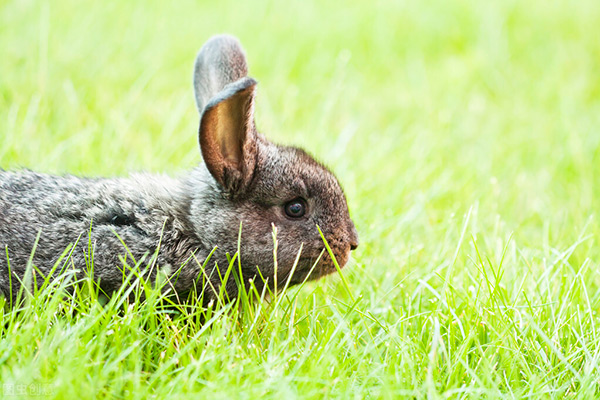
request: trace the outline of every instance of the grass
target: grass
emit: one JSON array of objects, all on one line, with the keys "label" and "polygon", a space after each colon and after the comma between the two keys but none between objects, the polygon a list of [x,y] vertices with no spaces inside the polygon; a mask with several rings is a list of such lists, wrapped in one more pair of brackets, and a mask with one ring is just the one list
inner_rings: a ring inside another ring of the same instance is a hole
[{"label": "grass", "polygon": [[330,397],[347,398],[588,398],[600,396],[600,286],[597,212],[600,208],[600,46],[597,36],[600,2],[497,1],[476,3],[461,0],[422,2],[383,1],[337,2],[176,2],[61,2],[7,1],[0,3],[0,116],[1,126],[0,164],[4,169],[24,167],[46,172],[120,176],[135,169],[179,173],[200,162],[196,136],[198,120],[191,89],[192,62],[199,47],[211,34],[227,31],[240,37],[248,53],[252,75],[259,80],[258,127],[276,142],[301,145],[331,166],[344,186],[362,242],[343,274],[288,290],[280,298],[216,312],[202,325],[196,312],[166,313],[156,296],[124,306],[115,298],[102,307],[91,290],[67,299],[47,295],[56,288],[49,285],[19,311],[3,310],[0,343],[0,380],[4,396],[154,398],[256,398]]}]

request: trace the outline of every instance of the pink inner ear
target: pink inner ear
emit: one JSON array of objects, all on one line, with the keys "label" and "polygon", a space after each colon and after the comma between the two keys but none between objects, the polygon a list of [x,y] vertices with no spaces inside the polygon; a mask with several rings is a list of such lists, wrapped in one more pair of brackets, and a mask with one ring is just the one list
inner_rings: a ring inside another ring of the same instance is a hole
[{"label": "pink inner ear", "polygon": [[[256,152],[256,139],[254,134],[253,113],[253,100],[255,81],[249,78],[244,78],[237,83],[240,89],[225,96],[214,104],[208,106],[202,116],[200,126],[200,142],[202,154],[207,167],[214,178],[228,190],[239,190],[248,182],[254,171]],[[235,86],[227,86],[226,91],[235,88]]]},{"label": "pink inner ear", "polygon": [[243,145],[246,134],[246,121],[244,121],[245,114],[239,112],[242,107],[237,100],[230,102],[224,102],[219,105],[216,132],[216,138],[223,161],[227,164],[239,169],[243,162]]}]

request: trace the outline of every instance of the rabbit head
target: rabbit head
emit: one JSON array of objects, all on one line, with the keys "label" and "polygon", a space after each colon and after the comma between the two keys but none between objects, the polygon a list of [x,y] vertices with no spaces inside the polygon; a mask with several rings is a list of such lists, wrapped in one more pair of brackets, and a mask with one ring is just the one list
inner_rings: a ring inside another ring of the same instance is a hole
[{"label": "rabbit head", "polygon": [[[344,193],[333,174],[301,149],[273,144],[257,132],[254,121],[254,100],[257,81],[247,76],[247,65],[244,53],[238,41],[230,36],[222,35],[211,38],[201,49],[196,60],[194,79],[196,100],[200,116],[199,141],[204,163],[191,175],[190,190],[190,218],[195,230],[208,247],[217,246],[216,260],[224,260],[224,254],[237,252],[241,224],[240,254],[244,279],[256,276],[258,267],[262,276],[272,282],[276,264],[279,283],[289,278],[292,284],[302,282],[307,276],[312,279],[334,272],[336,268],[325,247],[318,229],[320,227],[340,267],[347,262],[351,251],[358,247],[358,234],[350,217]],[[276,227],[277,248],[275,253],[273,234]],[[298,261],[294,274],[289,277],[298,256]],[[309,277],[312,266],[316,265]]]}]

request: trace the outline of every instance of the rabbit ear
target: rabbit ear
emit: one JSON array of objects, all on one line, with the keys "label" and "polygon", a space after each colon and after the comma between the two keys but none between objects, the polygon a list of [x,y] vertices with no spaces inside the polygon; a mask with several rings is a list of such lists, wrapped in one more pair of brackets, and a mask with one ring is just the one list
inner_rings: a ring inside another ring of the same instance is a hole
[{"label": "rabbit ear", "polygon": [[228,192],[233,195],[244,189],[251,180],[256,162],[257,148],[253,112],[255,87],[257,83],[253,78],[246,77],[228,85],[206,105],[200,121],[199,138],[203,158],[209,171],[219,184]]},{"label": "rabbit ear", "polygon": [[199,113],[202,114],[205,107],[210,99],[222,90],[226,85],[236,81],[247,75],[248,70],[245,53],[239,42],[235,37],[228,35],[217,35],[208,40],[202,47],[199,52],[196,59],[194,69],[194,86],[196,102]]}]

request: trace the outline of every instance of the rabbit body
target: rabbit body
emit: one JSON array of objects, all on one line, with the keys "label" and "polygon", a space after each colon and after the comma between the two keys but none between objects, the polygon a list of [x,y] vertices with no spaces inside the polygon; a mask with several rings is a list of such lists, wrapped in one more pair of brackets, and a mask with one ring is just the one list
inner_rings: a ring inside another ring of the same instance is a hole
[{"label": "rabbit body", "polygon": [[[208,254],[203,253],[204,247],[192,232],[187,218],[178,214],[189,208],[189,200],[182,189],[183,182],[166,176],[138,175],[127,178],[105,179],[89,179],[70,176],[57,177],[25,171],[23,172],[0,172],[0,244],[8,249],[8,258],[5,253],[0,258],[0,290],[7,296],[11,291],[8,272],[9,263],[13,274],[12,281],[16,283],[15,276],[22,277],[29,260],[44,274],[48,274],[64,251],[71,245],[76,245],[71,254],[69,264],[81,269],[91,262],[85,259],[93,255],[93,264],[102,289],[108,292],[113,291],[122,284],[124,275],[122,269],[115,267],[123,264],[119,258],[128,259],[129,265],[133,265],[144,256],[149,257],[156,253],[158,247],[156,264],[160,266],[181,266],[194,250],[200,259]],[[193,279],[199,273],[195,263],[186,268],[180,269],[177,290],[188,291]],[[89,246],[90,242],[93,248],[91,255]]]},{"label": "rabbit body", "polygon": [[[204,163],[178,179],[163,175],[138,174],[125,178],[83,178],[71,176],[51,176],[28,171],[0,171],[0,288],[4,296],[15,296],[29,263],[46,276],[70,245],[68,265],[80,269],[93,267],[93,275],[104,292],[111,293],[119,288],[128,272],[122,268],[125,260],[130,267],[141,260],[152,266],[149,270],[153,279],[160,270],[171,278],[171,286],[177,294],[185,294],[200,282],[206,299],[213,298],[221,285],[221,277],[228,266],[228,256],[240,249],[243,282],[260,275],[273,284],[276,264],[280,283],[289,277],[292,285],[306,279],[313,266],[312,279],[335,271],[334,263],[323,251],[324,246],[317,227],[321,228],[339,264],[343,266],[358,243],[358,236],[349,215],[344,194],[333,174],[300,149],[272,144],[256,131],[253,114],[255,80],[246,77],[247,67],[243,50],[235,38],[223,35],[210,39],[198,54],[194,75],[197,105],[201,115],[199,137]],[[225,281],[227,294],[236,295],[235,280]],[[273,234],[275,226],[278,244],[275,265]],[[206,267],[202,269],[203,262],[216,247]],[[254,282],[260,288],[260,280]]]}]

